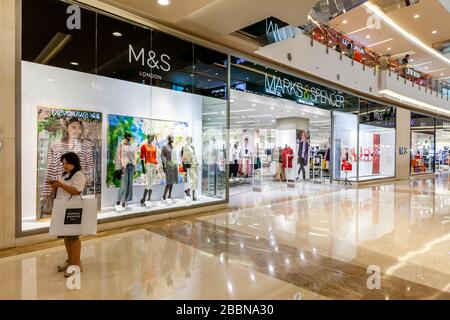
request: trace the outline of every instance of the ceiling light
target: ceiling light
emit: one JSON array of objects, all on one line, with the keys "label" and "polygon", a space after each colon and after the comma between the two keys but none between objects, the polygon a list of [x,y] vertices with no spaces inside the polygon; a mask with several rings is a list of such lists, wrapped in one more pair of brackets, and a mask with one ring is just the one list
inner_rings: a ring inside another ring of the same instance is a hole
[{"label": "ceiling light", "polygon": [[349,22],[347,20],[343,20],[342,22],[343,24],[347,24]]},{"label": "ceiling light", "polygon": [[234,99],[232,99],[231,98],[230,103],[234,103]]},{"label": "ceiling light", "polygon": [[78,66],[80,64],[77,62],[70,62],[70,64],[74,66]]},{"label": "ceiling light", "polygon": [[215,115],[220,113],[218,112],[211,112],[207,113],[203,113],[202,115]]},{"label": "ceiling light", "polygon": [[421,107],[425,109],[449,116],[450,115],[450,111],[437,107],[409,97],[399,94],[390,90],[385,89],[378,92],[383,96],[387,96],[395,99],[401,102],[405,102],[413,105]]},{"label": "ceiling light", "polygon": [[426,62],[413,65],[412,66],[412,67],[416,67],[428,64],[431,64],[432,62],[433,61],[428,61]]},{"label": "ceiling light", "polygon": [[247,117],[249,118],[258,118],[269,117],[273,117],[273,115],[268,114],[266,115],[251,115]]},{"label": "ceiling light", "polygon": [[444,76],[444,73],[441,73],[440,76]]},{"label": "ceiling light", "polygon": [[440,53],[434,49],[427,45],[416,37],[402,28],[389,17],[377,6],[372,3],[373,2],[368,1],[363,4],[363,6],[380,18],[387,24],[392,28],[404,36],[408,40],[412,42],[434,56],[448,64],[450,64],[450,60]]},{"label": "ceiling light", "polygon": [[367,45],[367,47],[371,47],[381,44],[388,42],[393,40],[393,38],[390,38],[388,39],[374,43],[373,44]]},{"label": "ceiling light", "polygon": [[389,47],[386,49],[389,51],[392,49]]},{"label": "ceiling light", "polygon": [[425,70],[429,69],[427,68],[429,67],[424,67]]},{"label": "ceiling light", "polygon": [[252,112],[257,110],[255,109],[244,109],[240,110],[232,110],[229,112],[234,113],[248,112]]},{"label": "ceiling light", "polygon": [[408,52],[404,52],[396,54],[391,56],[391,58],[396,58],[401,57],[403,58],[406,54],[407,56],[407,54],[411,56],[412,55],[416,54],[416,52],[414,51],[406,51]]},{"label": "ceiling light", "polygon": [[254,103],[253,102],[252,107],[256,107],[256,104]]},{"label": "ceiling light", "polygon": [[276,109],[272,106],[272,107],[269,108],[272,110]]},{"label": "ceiling light", "polygon": [[373,29],[374,25],[375,24],[370,24],[372,25],[369,25],[365,27],[352,31],[346,34],[349,35],[365,30],[368,29]]},{"label": "ceiling light", "polygon": [[371,36],[370,35],[366,35],[366,39],[369,39]]},{"label": "ceiling light", "polygon": [[432,73],[446,70],[446,68],[441,68],[439,69],[434,69],[427,72]]},{"label": "ceiling light", "polygon": [[113,34],[112,32],[113,36],[117,37],[121,37],[123,35],[119,32],[113,32]]},{"label": "ceiling light", "polygon": [[170,4],[170,0],[158,0],[158,4],[163,5],[161,6],[166,6]]},{"label": "ceiling light", "polygon": [[436,34],[437,32],[437,30],[433,30],[432,33],[432,34]]},{"label": "ceiling light", "polygon": [[416,19],[420,17],[420,16],[421,15],[417,14],[415,15],[414,16],[415,20]]}]

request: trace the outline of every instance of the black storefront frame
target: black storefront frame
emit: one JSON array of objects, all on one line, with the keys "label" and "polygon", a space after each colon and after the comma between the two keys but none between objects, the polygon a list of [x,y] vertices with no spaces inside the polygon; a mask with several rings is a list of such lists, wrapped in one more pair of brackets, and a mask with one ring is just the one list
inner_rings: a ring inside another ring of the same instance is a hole
[{"label": "black storefront frame", "polygon": [[[302,81],[320,87],[330,90],[330,92],[336,91],[349,96],[350,97],[357,99],[357,110],[356,108],[357,116],[357,146],[356,155],[357,159],[356,164],[357,167],[356,172],[356,181],[351,181],[356,183],[367,182],[372,182],[395,179],[397,174],[396,161],[397,163],[397,151],[396,153],[397,143],[396,139],[397,135],[397,128],[396,117],[394,122],[395,138],[393,152],[394,150],[394,172],[393,176],[379,178],[367,179],[359,182],[359,168],[360,160],[359,139],[361,120],[360,112],[361,108],[361,100],[363,99],[366,101],[382,105],[384,107],[390,107],[396,110],[398,106],[384,104],[371,99],[354,94],[350,94],[343,90],[339,90],[332,87],[317,84],[309,80],[304,79],[297,76],[280,70],[272,69],[274,73],[277,73],[277,76],[285,75],[300,82]],[[311,106],[307,104],[302,105],[315,108],[314,107],[325,110],[330,111],[330,117],[331,135],[330,133],[331,144],[333,144],[334,138],[334,112],[352,113],[335,108],[326,108],[319,106]],[[335,155],[335,151],[332,145],[331,149],[330,168],[331,166],[330,175],[330,184],[334,181],[341,182],[345,179],[334,179],[334,165],[332,164]],[[233,89],[252,94],[265,96],[276,99],[278,98],[285,99],[289,101],[296,100],[292,99],[287,99],[281,96],[277,97],[270,94],[264,94],[260,92],[256,92],[249,90],[243,90]],[[246,59],[235,56],[231,56],[232,61],[236,60],[243,59],[255,65],[268,69],[269,68],[252,59]],[[230,70],[231,74],[230,81],[230,86],[233,86],[233,65],[230,63]],[[302,103],[298,102],[301,106]]]},{"label": "black storefront frame", "polygon": [[[426,175],[431,175],[436,173],[436,146],[437,142],[436,137],[437,139],[436,132],[436,125],[438,118],[431,116],[428,115],[424,113],[420,113],[411,111],[410,114],[414,113],[422,115],[429,118],[433,119],[433,139],[434,137],[433,143],[434,153],[432,166],[433,170],[428,172],[423,172],[413,173],[412,170],[412,160],[413,155],[411,151],[412,151],[412,138],[413,130],[410,129],[410,147],[409,174],[410,177],[418,177]],[[412,118],[410,115],[410,122]]]},{"label": "black storefront frame", "polygon": [[[15,133],[16,137],[15,152],[16,159],[19,159],[20,165],[16,165],[15,176],[16,181],[15,186],[15,237],[20,238],[48,233],[49,227],[38,228],[25,231],[22,228],[22,127],[22,67],[22,0],[17,0],[15,4],[16,31],[15,44],[16,53],[15,70],[16,79],[15,100],[16,107],[15,120]],[[195,209],[223,205],[229,203],[229,180],[225,178],[225,199],[211,202],[213,203],[193,204],[189,206],[174,208],[169,208],[120,216],[107,218],[98,220],[98,225],[103,224],[145,217],[155,216],[171,212],[180,212]],[[222,52],[213,46],[202,43],[201,47],[223,53],[226,57],[227,62],[226,71],[226,99],[224,99],[226,114],[225,125],[226,123],[226,151],[229,150],[230,100],[230,54]],[[74,0],[57,0],[64,3],[77,5],[81,8],[95,13],[96,15],[101,14],[128,24],[158,31],[171,36],[167,31],[161,31],[154,27],[145,26],[140,23],[125,18],[99,9]],[[186,36],[177,35],[172,36],[181,40],[192,43],[194,49],[197,42]],[[229,177],[229,166],[225,164],[225,177]],[[224,156],[226,163],[228,155],[227,151]],[[203,96],[193,92],[191,94]],[[97,52],[97,42],[95,51]],[[98,32],[96,27],[95,33]]]}]

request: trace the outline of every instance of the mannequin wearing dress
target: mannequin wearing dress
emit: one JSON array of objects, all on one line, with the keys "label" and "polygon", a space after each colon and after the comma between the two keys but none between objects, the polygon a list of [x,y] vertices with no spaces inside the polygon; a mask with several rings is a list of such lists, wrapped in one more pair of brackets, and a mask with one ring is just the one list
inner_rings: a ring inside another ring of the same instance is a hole
[{"label": "mannequin wearing dress", "polygon": [[[147,183],[145,188],[143,197],[141,200],[141,205],[145,205],[146,201],[151,201],[152,189],[155,182],[157,171],[157,149],[154,143],[155,137],[149,134],[147,137],[147,141],[141,146],[140,154],[140,158],[142,166],[142,171],[145,176],[146,174],[146,181]],[[146,199],[148,194],[148,200]]]},{"label": "mannequin wearing dress", "polygon": [[189,188],[185,189],[186,196],[190,197],[191,196],[190,192],[192,188],[192,200],[195,201],[197,200],[195,192],[196,192],[198,184],[198,163],[196,155],[195,150],[192,144],[192,137],[186,137],[186,145],[182,149],[181,154],[182,162],[183,166],[187,173],[190,179],[191,189]]}]

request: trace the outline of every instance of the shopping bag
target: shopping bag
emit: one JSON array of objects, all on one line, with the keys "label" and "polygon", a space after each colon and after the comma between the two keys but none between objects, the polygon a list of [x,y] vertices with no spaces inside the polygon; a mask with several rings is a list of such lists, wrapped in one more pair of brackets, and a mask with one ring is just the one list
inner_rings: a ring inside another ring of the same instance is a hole
[{"label": "shopping bag", "polygon": [[55,197],[55,193],[53,192],[48,196],[47,196],[42,200],[41,205],[41,214],[50,215],[52,214]]},{"label": "shopping bag", "polygon": [[88,235],[93,235],[97,233],[97,200],[94,198],[72,197],[68,199],[55,199],[53,207],[52,216],[49,234],[53,236],[65,236]]}]

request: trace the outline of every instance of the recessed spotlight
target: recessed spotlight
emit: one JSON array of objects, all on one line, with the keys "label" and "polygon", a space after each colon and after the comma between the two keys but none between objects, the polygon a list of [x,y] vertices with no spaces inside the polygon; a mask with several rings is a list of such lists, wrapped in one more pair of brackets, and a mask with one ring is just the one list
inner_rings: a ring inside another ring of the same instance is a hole
[{"label": "recessed spotlight", "polygon": [[410,59],[410,62],[414,62],[414,59]]},{"label": "recessed spotlight", "polygon": [[343,24],[347,24],[349,22],[347,20],[343,20],[342,22]]},{"label": "recessed spotlight", "polygon": [[117,37],[121,37],[123,35],[119,32],[113,32],[113,34],[112,32],[113,36]]},{"label": "recessed spotlight", "polygon": [[166,6],[170,4],[170,0],[159,0],[157,1],[158,3],[159,4],[163,6]]},{"label": "recessed spotlight", "polygon": [[254,103],[253,102],[252,107],[256,107],[256,104]]},{"label": "recessed spotlight", "polygon": [[420,16],[421,15],[417,14],[415,15],[414,16],[415,20],[416,19],[420,17]]},{"label": "recessed spotlight", "polygon": [[444,73],[441,73],[440,76],[444,76]]},{"label": "recessed spotlight", "polygon": [[387,50],[390,51],[391,49],[391,47],[388,47]]},{"label": "recessed spotlight", "polygon": [[437,32],[437,30],[433,30],[432,33],[432,34],[436,34]]},{"label": "recessed spotlight", "polygon": [[234,99],[232,99],[231,98],[230,103],[234,103]]},{"label": "recessed spotlight", "polygon": [[302,112],[302,115],[305,115],[305,112]]},{"label": "recessed spotlight", "polygon": [[372,37],[370,35],[366,35],[366,39],[370,39]]},{"label": "recessed spotlight", "polygon": [[208,82],[211,82],[213,80],[209,79],[208,78]]},{"label": "recessed spotlight", "polygon": [[77,62],[70,62],[70,64],[74,66],[78,66],[80,64]]},{"label": "recessed spotlight", "polygon": [[314,118],[318,118],[317,114],[316,116],[315,114]]},{"label": "recessed spotlight", "polygon": [[49,78],[48,81],[49,82],[54,82],[54,79]]},{"label": "recessed spotlight", "polygon": [[272,106],[272,107],[269,108],[272,110],[276,109]]}]

